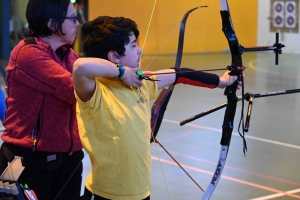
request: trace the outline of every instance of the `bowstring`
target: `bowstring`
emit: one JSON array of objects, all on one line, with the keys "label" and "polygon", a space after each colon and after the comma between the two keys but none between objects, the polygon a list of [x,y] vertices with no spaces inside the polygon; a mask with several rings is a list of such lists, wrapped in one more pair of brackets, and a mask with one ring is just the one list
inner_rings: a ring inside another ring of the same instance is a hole
[{"label": "bowstring", "polygon": [[154,11],[156,7],[157,0],[154,0],[154,2],[151,13],[148,25],[146,32],[145,37],[142,48],[142,52],[141,53],[140,58],[142,58],[142,56],[145,46],[148,35],[150,29],[150,25],[151,25],[154,13]]},{"label": "bowstring", "polygon": [[153,135],[153,129],[151,132],[151,136],[154,142],[153,141],[154,145],[156,154],[158,158],[160,167],[162,172],[163,177],[167,192],[169,200],[171,200],[169,189],[167,183],[164,172],[161,161],[160,156],[159,152],[158,154],[158,149],[157,145],[155,141],[155,139]]},{"label": "bowstring", "polygon": [[85,157],[87,154],[88,153],[83,151],[84,153],[84,155],[82,159],[77,165],[74,170],[71,174],[70,176],[65,183],[57,195],[54,200],[58,200],[57,199],[61,193],[68,183],[76,171],[80,165],[80,164],[84,164],[82,162]]},{"label": "bowstring", "polygon": [[[148,25],[146,32],[146,33],[144,41],[142,48],[142,51],[140,56],[142,59],[142,54],[144,50],[146,42],[150,28],[150,24],[151,25],[154,13],[154,11],[156,7],[157,0],[154,0],[154,2],[151,14]],[[169,200],[171,200],[170,195],[170,194],[166,180],[164,172],[160,158],[160,156],[158,152],[158,149],[156,144],[154,141],[154,145],[157,157],[158,157],[159,162],[163,177],[165,186],[166,186],[166,188]],[[152,128],[151,130],[151,135],[153,138],[154,140],[153,132]],[[147,68],[145,70],[149,67],[150,64],[148,64]],[[150,63],[155,59],[153,58]],[[157,56],[159,52],[155,55],[156,56]],[[141,62],[140,65],[141,67]]]},{"label": "bowstring", "polygon": [[149,63],[144,70],[144,71],[148,69],[148,68],[156,58],[161,51],[164,47],[169,41],[172,36],[173,36],[175,32],[178,28],[180,25],[180,24],[179,22],[177,26],[176,26],[168,37],[160,48],[157,52],[153,57]]}]

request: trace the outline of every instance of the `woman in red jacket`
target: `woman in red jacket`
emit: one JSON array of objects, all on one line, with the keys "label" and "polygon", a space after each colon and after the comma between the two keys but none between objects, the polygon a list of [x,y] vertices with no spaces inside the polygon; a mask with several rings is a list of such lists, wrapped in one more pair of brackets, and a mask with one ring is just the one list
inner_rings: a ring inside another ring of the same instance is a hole
[{"label": "woman in red jacket", "polygon": [[27,184],[36,194],[38,198],[43,200],[58,199],[78,199],[80,195],[82,167],[81,161],[83,157],[82,146],[79,138],[76,117],[74,90],[71,73],[73,65],[78,56],[70,47],[75,38],[78,23],[73,5],[69,0],[29,0],[26,12],[29,28],[23,40],[12,50],[7,68],[7,80],[8,85],[7,90],[8,96],[6,101],[7,105],[6,117],[3,123],[6,130],[2,135],[3,142],[0,153],[0,174],[6,167],[8,162],[15,156],[23,157],[23,164],[25,168],[18,180],[19,183]]}]

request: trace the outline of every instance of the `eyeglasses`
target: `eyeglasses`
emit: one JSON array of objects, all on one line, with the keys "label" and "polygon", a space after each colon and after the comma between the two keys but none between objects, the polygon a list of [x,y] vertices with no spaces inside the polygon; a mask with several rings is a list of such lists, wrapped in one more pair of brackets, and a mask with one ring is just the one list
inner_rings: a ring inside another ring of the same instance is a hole
[{"label": "eyeglasses", "polygon": [[65,19],[72,19],[75,25],[77,21],[77,16],[75,15],[73,16],[65,17]]}]

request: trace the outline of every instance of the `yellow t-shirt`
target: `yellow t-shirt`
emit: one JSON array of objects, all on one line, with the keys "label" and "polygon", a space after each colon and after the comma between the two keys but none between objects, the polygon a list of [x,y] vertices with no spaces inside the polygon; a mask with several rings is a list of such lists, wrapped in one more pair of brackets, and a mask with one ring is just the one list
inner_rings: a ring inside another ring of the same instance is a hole
[{"label": "yellow t-shirt", "polygon": [[[89,174],[86,181],[86,188],[95,194],[105,198],[117,200],[140,200],[145,198],[150,195],[151,179],[150,181],[151,171],[151,164],[150,139],[151,130],[150,123],[150,112],[149,99],[154,99],[157,95],[158,91],[157,84],[150,81],[144,81],[144,85],[139,90],[129,87],[119,80],[114,81],[103,78],[96,78],[96,88],[92,98],[86,102],[82,102],[75,92],[77,103],[77,117],[80,137],[84,148],[89,155],[92,167],[92,171]],[[142,97],[146,102],[137,102]]]}]

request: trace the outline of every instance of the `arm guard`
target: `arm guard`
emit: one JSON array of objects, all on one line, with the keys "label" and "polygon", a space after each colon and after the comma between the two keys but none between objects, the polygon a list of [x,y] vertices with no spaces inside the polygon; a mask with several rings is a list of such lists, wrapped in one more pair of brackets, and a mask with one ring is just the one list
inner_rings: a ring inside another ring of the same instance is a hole
[{"label": "arm guard", "polygon": [[194,69],[184,68],[174,68],[174,69],[176,73],[176,78],[174,84],[175,85],[181,83],[196,86],[200,87],[215,88],[219,85],[219,82],[220,80],[218,75],[204,72],[198,71],[192,70]]}]

